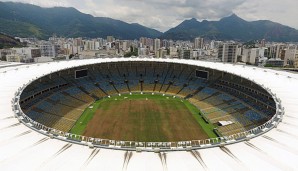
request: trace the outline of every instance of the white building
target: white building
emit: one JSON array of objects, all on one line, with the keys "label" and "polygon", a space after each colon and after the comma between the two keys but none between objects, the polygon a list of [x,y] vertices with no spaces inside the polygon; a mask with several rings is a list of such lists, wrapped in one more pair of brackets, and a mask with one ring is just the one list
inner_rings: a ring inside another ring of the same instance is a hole
[{"label": "white building", "polygon": [[24,48],[12,48],[13,51],[17,54],[22,55],[20,56],[25,56],[27,58],[33,58],[40,57],[41,55],[41,50],[38,48],[26,47],[22,47]]},{"label": "white building", "polygon": [[218,54],[218,57],[222,62],[235,63],[237,62],[237,58],[239,50],[238,47],[238,45],[236,44],[225,43],[219,46]]},{"label": "white building", "polygon": [[138,55],[140,56],[144,56],[149,55],[149,49],[147,48],[138,48]]},{"label": "white building", "polygon": [[34,58],[40,57],[41,56],[41,52],[40,49],[36,48],[26,47],[22,48],[13,48],[6,52],[11,52],[6,54],[6,61],[11,62],[18,62],[29,63],[34,62]]},{"label": "white building", "polygon": [[210,49],[212,49],[210,50],[215,49],[215,41],[213,39],[210,44]]},{"label": "white building", "polygon": [[6,61],[6,56],[8,55],[15,54],[15,50],[11,49],[0,49],[0,58],[1,60]]},{"label": "white building", "polygon": [[195,59],[196,60],[201,59],[205,56],[208,55],[208,51],[201,49],[196,49],[198,50],[193,50],[192,53],[193,53],[191,57],[193,57],[190,59]]},{"label": "white building", "polygon": [[13,62],[26,63],[30,63],[34,62],[34,59],[33,58],[29,58],[25,55],[19,54],[15,53],[17,54],[11,54],[6,56],[7,63],[8,62]]},{"label": "white building", "polygon": [[293,46],[289,46],[285,51],[284,65],[286,66],[287,65],[293,65],[295,60],[296,54],[298,53],[298,49],[296,45],[291,45]]},{"label": "white building", "polygon": [[122,44],[122,50],[126,52],[128,49],[128,42],[127,41],[123,41]]},{"label": "white building", "polygon": [[[89,50],[96,50],[96,42],[92,40],[86,40],[84,41],[83,42],[84,46],[84,50],[88,51]],[[99,42],[98,45],[99,47]]]},{"label": "white building", "polygon": [[258,63],[260,58],[264,57],[265,48],[250,48],[248,49],[244,48],[242,54],[240,63],[241,62],[248,63],[253,64],[253,65]]},{"label": "white building", "polygon": [[178,49],[175,47],[171,47],[170,46],[169,51],[170,58],[178,58],[179,54],[178,53]]},{"label": "white building", "polygon": [[161,46],[161,42],[160,39],[155,39],[154,42],[154,51],[157,56],[157,54]]},{"label": "white building", "polygon": [[39,45],[39,47],[41,51],[41,56],[50,57],[56,57],[58,54],[59,46],[57,45],[55,45],[47,43],[43,43]]},{"label": "white building", "polygon": [[48,57],[36,57],[38,58],[34,58],[34,62],[37,63],[50,62],[54,61],[52,58]]},{"label": "white building", "polygon": [[24,57],[25,56],[22,56],[18,54],[8,54],[10,55],[6,55],[6,61],[9,62],[21,62]]}]

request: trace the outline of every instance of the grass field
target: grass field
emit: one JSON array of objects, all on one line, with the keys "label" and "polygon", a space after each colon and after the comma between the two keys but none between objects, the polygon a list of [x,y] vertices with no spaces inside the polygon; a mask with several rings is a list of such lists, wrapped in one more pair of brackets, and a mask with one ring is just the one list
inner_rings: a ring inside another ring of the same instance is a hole
[{"label": "grass field", "polygon": [[206,124],[199,114],[199,110],[189,102],[178,98],[168,97],[160,95],[154,95],[148,94],[144,95],[138,94],[126,95],[103,99],[94,103],[91,108],[87,108],[73,127],[70,132],[76,134],[92,137],[107,139],[130,141],[158,142],[163,141],[171,141],[194,140],[212,138],[217,136],[213,132],[214,125]]}]

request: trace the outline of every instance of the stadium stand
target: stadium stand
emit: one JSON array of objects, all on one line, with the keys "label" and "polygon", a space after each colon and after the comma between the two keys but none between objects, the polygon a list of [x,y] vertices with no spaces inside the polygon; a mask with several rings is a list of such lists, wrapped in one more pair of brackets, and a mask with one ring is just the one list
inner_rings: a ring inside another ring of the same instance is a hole
[{"label": "stadium stand", "polygon": [[[95,101],[107,96],[117,95],[122,93],[139,92],[153,92],[178,96],[187,99],[201,110],[203,116],[212,124],[217,125],[221,121],[230,121],[234,124],[229,125],[219,126],[217,128],[220,133],[225,136],[229,135],[258,126],[272,116],[275,111],[275,104],[272,98],[267,92],[257,85],[245,79],[214,70],[210,70],[181,64],[177,64],[154,62],[143,63],[141,62],[124,62],[122,63],[103,63],[98,65],[88,66],[83,68],[88,68],[88,77],[77,79],[74,78],[75,71],[82,68],[70,69],[51,74],[35,81],[29,86],[25,90],[22,95],[22,107],[27,114],[33,119],[35,119],[48,126],[65,131],[69,131],[74,123],[81,115],[85,108]],[[196,77],[195,72],[196,69],[208,71],[210,76],[208,80]],[[42,90],[43,92],[38,95]]]}]

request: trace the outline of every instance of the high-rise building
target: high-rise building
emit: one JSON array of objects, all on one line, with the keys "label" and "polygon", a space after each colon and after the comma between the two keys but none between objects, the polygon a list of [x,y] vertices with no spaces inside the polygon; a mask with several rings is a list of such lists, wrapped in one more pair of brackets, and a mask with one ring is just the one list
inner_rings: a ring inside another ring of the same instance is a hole
[{"label": "high-rise building", "polygon": [[84,50],[95,50],[96,49],[95,46],[95,41],[91,40],[86,40],[84,41],[83,42],[84,46]]},{"label": "high-rise building", "polygon": [[261,47],[265,47],[266,42],[265,39],[262,39],[261,43]]},{"label": "high-rise building", "polygon": [[154,42],[154,51],[156,55],[159,50],[161,46],[161,42],[160,39],[155,39]]},{"label": "high-rise building", "polygon": [[144,45],[149,46],[153,46],[154,41],[152,40],[154,39],[148,38],[146,40],[146,44]]},{"label": "high-rise building", "polygon": [[215,47],[215,41],[213,39],[210,44],[210,49],[214,49]]},{"label": "high-rise building", "polygon": [[235,63],[237,62],[238,46],[237,44],[229,44],[225,43],[225,44],[220,45],[218,51],[218,58],[223,62]]},{"label": "high-rise building", "polygon": [[283,50],[287,47],[283,44],[276,44],[274,45],[269,47],[268,50],[267,56],[270,58],[277,58],[284,59],[284,52]]},{"label": "high-rise building", "polygon": [[75,38],[73,42],[74,46],[78,46],[78,47],[83,45],[83,41],[82,38],[76,38],[76,40]]},{"label": "high-rise building", "polygon": [[197,49],[203,49],[204,47],[204,39],[199,37],[197,37],[196,39],[195,37],[194,44],[194,48]]},{"label": "high-rise building", "polygon": [[142,44],[141,48],[147,46],[147,41],[146,43],[147,39],[148,38],[142,37],[140,39],[140,43]]},{"label": "high-rise building", "polygon": [[167,48],[169,47],[169,41],[167,40],[163,40],[162,43],[162,47]]}]

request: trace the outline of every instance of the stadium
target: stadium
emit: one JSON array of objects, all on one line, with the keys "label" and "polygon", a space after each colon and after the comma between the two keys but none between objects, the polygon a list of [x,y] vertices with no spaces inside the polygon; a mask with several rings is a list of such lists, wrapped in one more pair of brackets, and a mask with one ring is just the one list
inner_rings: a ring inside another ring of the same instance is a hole
[{"label": "stadium", "polygon": [[298,121],[296,104],[298,100],[295,89],[298,82],[298,76],[292,73],[242,65],[173,59],[125,58],[108,58],[104,59],[76,60],[27,65],[5,65],[0,67],[1,112],[0,117],[0,166],[1,170],[138,170],[259,170],[263,169],[280,170],[295,170],[298,165],[297,133]]}]

